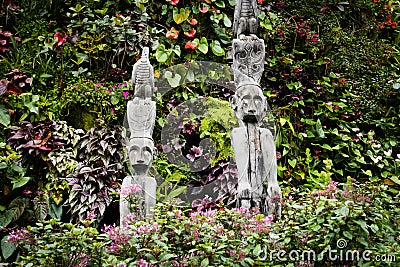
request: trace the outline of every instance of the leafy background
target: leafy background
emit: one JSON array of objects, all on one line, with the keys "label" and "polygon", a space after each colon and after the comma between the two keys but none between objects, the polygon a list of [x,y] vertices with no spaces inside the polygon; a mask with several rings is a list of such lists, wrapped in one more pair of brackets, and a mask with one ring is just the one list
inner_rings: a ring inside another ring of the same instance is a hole
[{"label": "leafy background", "polygon": [[[117,222],[117,190],[122,179],[130,171],[124,156],[122,127],[127,103],[133,93],[130,84],[131,66],[138,60],[143,45],[151,47],[150,60],[154,67],[156,77],[163,70],[174,65],[196,61],[207,61],[225,64],[230,62],[234,0],[182,0],[160,1],[135,0],[107,1],[84,0],[74,1],[10,1],[1,2],[0,21],[0,123],[4,129],[0,134],[0,225],[9,229],[26,226],[45,219],[79,222],[83,219],[93,219],[96,227]],[[259,1],[259,36],[266,41],[267,60],[262,84],[274,117],[279,179],[285,199],[292,194],[301,200],[302,194],[325,188],[331,180],[343,183],[373,183],[384,187],[389,199],[398,195],[400,168],[399,128],[400,118],[399,33],[398,22],[400,1],[370,0],[336,1]],[[157,98],[157,119],[154,136],[159,152],[153,166],[159,175],[174,183],[162,184],[158,193],[160,200],[182,193],[182,185],[192,184],[201,185],[215,180],[224,193],[232,190],[231,178],[236,174],[230,161],[231,151],[229,133],[220,125],[234,125],[235,121],[227,102],[232,91],[213,84],[188,82]],[[209,116],[201,117],[186,110],[179,135],[171,150],[190,160],[208,157],[199,147],[201,139],[209,138],[217,144],[215,158],[207,169],[194,173],[171,162],[168,150],[161,142],[161,130],[178,104],[202,98],[210,100],[221,113],[211,111]],[[3,230],[1,234],[3,259],[11,261],[16,255],[4,242],[10,231]],[[177,84],[175,75],[167,81]],[[224,79],[226,74],[220,73],[217,78]]]}]

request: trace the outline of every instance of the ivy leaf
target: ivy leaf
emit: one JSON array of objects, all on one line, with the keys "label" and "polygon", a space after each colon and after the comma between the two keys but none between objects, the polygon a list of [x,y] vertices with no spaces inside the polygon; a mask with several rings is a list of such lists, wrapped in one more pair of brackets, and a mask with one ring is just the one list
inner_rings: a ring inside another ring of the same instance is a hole
[{"label": "ivy leaf", "polygon": [[208,50],[208,43],[206,37],[202,37],[201,39],[198,47],[199,51],[203,53],[203,54],[207,54]]},{"label": "ivy leaf", "polygon": [[12,243],[10,243],[6,242],[9,236],[9,235],[5,236],[4,236],[1,241],[1,247],[3,258],[6,260],[13,254],[16,249],[15,245]]},{"label": "ivy leaf", "polygon": [[220,42],[217,40],[213,40],[210,45],[213,53],[217,56],[221,56],[225,55],[225,51],[224,50],[221,46]]},{"label": "ivy leaf", "polygon": [[3,126],[8,126],[10,123],[10,116],[8,110],[4,107],[5,106],[1,104],[0,107],[0,124],[5,125]]},{"label": "ivy leaf", "polygon": [[186,10],[183,8],[180,9],[179,14],[177,8],[174,8],[173,13],[173,20],[178,24],[180,24],[187,20],[191,11],[190,10]]}]

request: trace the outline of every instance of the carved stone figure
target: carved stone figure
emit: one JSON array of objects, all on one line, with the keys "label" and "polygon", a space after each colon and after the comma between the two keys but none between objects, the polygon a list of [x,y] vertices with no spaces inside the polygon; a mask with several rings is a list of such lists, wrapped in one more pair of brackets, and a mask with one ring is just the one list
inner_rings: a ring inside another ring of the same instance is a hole
[{"label": "carved stone figure", "polygon": [[273,136],[270,130],[259,127],[266,114],[267,101],[260,87],[260,81],[264,70],[265,52],[264,41],[256,37],[258,22],[257,0],[236,0],[233,29],[234,38],[232,47],[234,76],[236,92],[231,99],[231,105],[240,123],[240,127],[233,129],[230,137],[236,158],[238,173],[237,203],[239,207],[251,208],[258,207],[263,213],[268,214],[277,213],[279,217],[281,213],[281,206],[279,201],[281,197],[281,190],[277,181],[277,173],[276,150]]},{"label": "carved stone figure", "polygon": [[[156,179],[147,175],[155,153],[154,143],[152,139],[152,135],[154,127],[156,114],[156,103],[151,100],[154,88],[154,77],[153,68],[148,59],[149,50],[146,46],[143,50],[141,59],[134,65],[132,75],[132,81],[135,91],[133,100],[128,101],[126,119],[128,128],[127,131],[127,153],[132,169],[132,174],[123,179],[122,188],[126,187],[130,185],[137,184],[142,188],[141,192],[136,194],[141,199],[139,203],[134,204],[141,207],[140,214],[143,216],[150,215],[156,202],[156,190],[157,186]],[[131,213],[127,197],[121,194],[120,201],[120,224],[122,228],[125,222],[124,218]]]},{"label": "carved stone figure", "polygon": [[154,71],[152,66],[149,60],[149,48],[144,46],[142,53],[141,58],[134,64],[132,74],[132,86],[134,86],[134,97],[142,99],[151,99],[154,89]]},{"label": "carved stone figure", "polygon": [[241,34],[256,34],[258,26],[258,17],[257,0],[236,0],[234,15],[233,31],[233,35],[235,38],[239,38]]},{"label": "carved stone figure", "polygon": [[241,127],[233,129],[231,136],[231,140],[236,160],[238,171],[238,206],[247,208],[256,207],[260,208],[263,213],[268,214],[276,212],[280,215],[280,204],[273,200],[281,199],[281,191],[277,181],[277,175],[276,152],[273,136],[270,130],[258,127],[265,115],[267,104],[266,99],[257,83],[250,78],[240,81],[235,95],[232,96],[231,103],[237,117],[241,123]]},{"label": "carved stone figure", "polygon": [[[143,189],[138,195],[143,202],[144,203],[136,203],[138,206],[143,205],[143,209],[141,212],[142,216],[150,215],[152,212],[151,208],[155,206],[156,202],[156,193],[157,183],[155,177],[148,177],[148,171],[151,165],[154,155],[155,150],[153,140],[149,138],[132,138],[128,146],[128,156],[133,170],[131,176],[128,176],[123,179],[122,187],[134,184],[138,184]],[[121,227],[124,226],[124,218],[131,213],[127,199],[123,196],[120,197],[120,223]]]}]

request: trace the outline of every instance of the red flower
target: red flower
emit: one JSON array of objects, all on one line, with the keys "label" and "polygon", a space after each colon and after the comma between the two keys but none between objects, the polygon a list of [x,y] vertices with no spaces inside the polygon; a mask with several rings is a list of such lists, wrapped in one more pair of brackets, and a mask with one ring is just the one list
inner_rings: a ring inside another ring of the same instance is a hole
[{"label": "red flower", "polygon": [[197,20],[193,18],[194,19],[188,20],[188,23],[191,25],[195,25],[199,22]]},{"label": "red flower", "polygon": [[179,31],[178,31],[173,27],[166,33],[166,37],[170,39],[177,39],[179,35]]},{"label": "red flower", "polygon": [[207,13],[208,11],[208,7],[204,7],[203,5],[202,9],[201,7],[199,11],[202,13]]},{"label": "red flower", "polygon": [[258,0],[256,1],[260,4],[264,2],[264,0]]},{"label": "red flower", "polygon": [[56,46],[60,46],[67,41],[67,34],[64,30],[63,32],[56,32],[54,35],[54,39],[57,39]]},{"label": "red flower", "polygon": [[198,45],[190,41],[188,41],[185,45],[185,49],[190,49],[194,50],[197,49]]},{"label": "red flower", "polygon": [[190,32],[185,32],[185,35],[190,38],[193,38],[196,33],[196,30],[192,29],[194,30],[188,31]]},{"label": "red flower", "polygon": [[116,14],[116,17],[123,17],[121,18],[125,17],[121,14]]},{"label": "red flower", "polygon": [[167,2],[169,2],[173,5],[177,5],[179,2],[179,0],[167,0]]}]

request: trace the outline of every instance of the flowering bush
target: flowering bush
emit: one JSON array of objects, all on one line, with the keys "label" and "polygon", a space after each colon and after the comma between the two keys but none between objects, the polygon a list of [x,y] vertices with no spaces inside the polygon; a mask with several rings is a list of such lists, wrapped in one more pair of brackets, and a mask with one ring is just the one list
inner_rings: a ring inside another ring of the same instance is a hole
[{"label": "flowering bush", "polygon": [[[399,198],[386,192],[383,186],[351,184],[343,185],[345,189],[339,189],[337,183],[331,182],[327,187],[310,193],[293,191],[284,202],[282,219],[274,222],[272,216],[264,216],[256,210],[238,209],[229,209],[219,204],[207,209],[200,207],[195,210],[178,207],[176,203],[156,204],[153,217],[129,222],[125,228],[106,226],[101,234],[92,228],[60,223],[54,220],[26,229],[14,230],[8,237],[8,242],[13,242],[22,250],[19,265],[42,262],[52,263],[56,259],[64,261],[68,259],[84,266],[101,262],[102,266],[274,266],[284,264],[300,266],[327,266],[350,265],[363,266],[377,255],[389,255],[398,258],[400,253],[399,242],[399,226],[397,221],[400,211],[394,204]],[[362,257],[347,260],[343,258],[328,256],[328,250],[338,255],[337,245],[341,249],[363,252],[367,250],[371,252],[366,260]],[[315,258],[301,258],[304,251],[314,251]],[[376,266],[385,266],[385,262],[372,262]],[[286,252],[277,257],[276,251]],[[89,222],[83,221],[87,227]],[[289,253],[297,250],[297,254]]]}]

